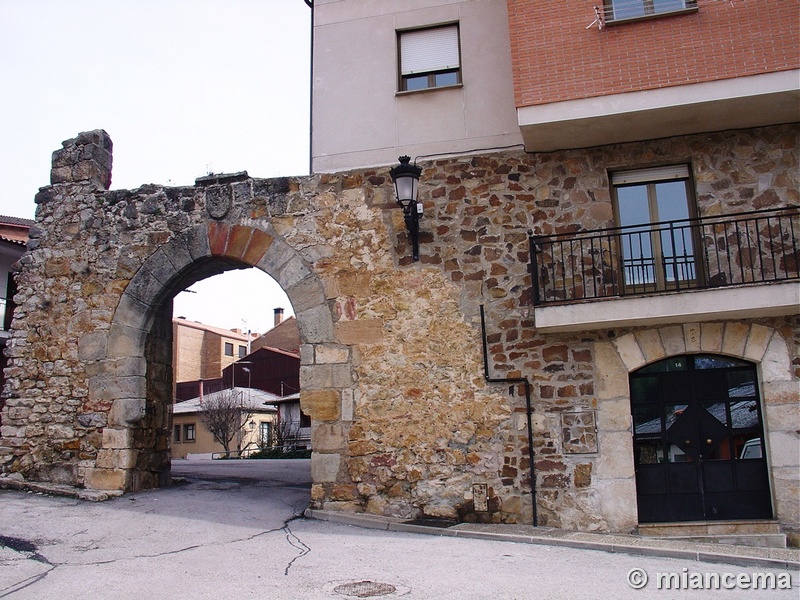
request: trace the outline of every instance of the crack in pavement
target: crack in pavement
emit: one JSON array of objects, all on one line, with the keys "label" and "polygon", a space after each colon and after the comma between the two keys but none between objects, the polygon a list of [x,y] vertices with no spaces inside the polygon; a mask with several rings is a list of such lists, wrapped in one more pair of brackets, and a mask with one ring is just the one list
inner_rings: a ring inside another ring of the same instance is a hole
[{"label": "crack in pavement", "polygon": [[285,533],[285,539],[289,545],[299,551],[298,555],[291,559],[284,570],[284,575],[288,576],[290,570],[296,561],[310,553],[311,549],[293,532],[290,525],[292,521],[305,519],[302,513],[295,513],[283,522],[282,526],[267,530],[261,531],[252,535],[223,542],[217,542],[206,544],[197,544],[176,549],[152,554],[139,554],[132,556],[82,563],[69,562],[59,563],[53,563],[39,553],[37,545],[31,541],[16,537],[0,535],[0,547],[5,547],[22,555],[28,560],[32,560],[50,567],[44,572],[13,584],[0,590],[0,598],[5,598],[42,580],[59,567],[86,567],[107,565],[122,561],[155,558],[178,554],[196,549],[242,542],[281,531]]},{"label": "crack in pavement", "polygon": [[25,555],[26,560],[32,560],[51,567],[44,572],[21,581],[0,590],[0,598],[6,597],[16,592],[36,583],[42,580],[46,577],[57,567],[38,552],[38,547],[34,543],[24,539],[10,536],[4,536],[0,535],[0,547],[5,547],[15,552]]},{"label": "crack in pavement", "polygon": [[287,565],[284,571],[284,575],[288,577],[289,571],[296,561],[305,556],[311,552],[311,548],[304,543],[297,535],[292,532],[289,523],[295,520],[303,519],[302,514],[294,514],[291,518],[286,520],[282,529],[286,532],[286,540],[290,545],[300,551],[300,554],[292,559]]}]

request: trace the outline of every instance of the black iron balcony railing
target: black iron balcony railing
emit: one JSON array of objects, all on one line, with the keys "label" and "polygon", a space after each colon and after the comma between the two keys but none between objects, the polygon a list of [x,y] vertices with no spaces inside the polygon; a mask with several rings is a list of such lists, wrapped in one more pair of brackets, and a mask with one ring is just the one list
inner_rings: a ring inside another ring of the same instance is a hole
[{"label": "black iron balcony railing", "polygon": [[542,304],[728,286],[800,279],[800,206],[784,208],[588,231],[584,231],[545,236],[529,236],[534,304]]}]

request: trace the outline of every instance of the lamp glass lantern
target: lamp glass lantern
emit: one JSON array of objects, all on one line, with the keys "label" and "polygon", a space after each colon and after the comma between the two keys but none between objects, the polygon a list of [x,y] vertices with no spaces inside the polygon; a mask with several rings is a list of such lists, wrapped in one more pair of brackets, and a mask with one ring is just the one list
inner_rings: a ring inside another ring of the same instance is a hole
[{"label": "lamp glass lantern", "polygon": [[390,170],[390,175],[395,186],[396,202],[403,209],[405,222],[411,238],[413,261],[419,260],[418,222],[421,215],[421,205],[417,202],[418,184],[422,169],[416,165],[410,164],[410,156],[399,156],[400,164]]}]

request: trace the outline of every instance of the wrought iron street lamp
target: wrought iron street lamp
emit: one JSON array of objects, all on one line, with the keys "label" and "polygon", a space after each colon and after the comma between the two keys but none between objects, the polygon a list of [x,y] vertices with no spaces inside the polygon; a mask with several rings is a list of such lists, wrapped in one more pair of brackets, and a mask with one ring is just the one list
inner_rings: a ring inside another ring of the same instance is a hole
[{"label": "wrought iron street lamp", "polygon": [[412,256],[414,261],[419,261],[419,220],[422,214],[422,204],[417,202],[418,188],[418,182],[422,169],[415,165],[411,165],[409,156],[399,156],[400,164],[390,170],[390,175],[395,186],[396,202],[403,209],[405,223],[411,239],[412,247]]}]

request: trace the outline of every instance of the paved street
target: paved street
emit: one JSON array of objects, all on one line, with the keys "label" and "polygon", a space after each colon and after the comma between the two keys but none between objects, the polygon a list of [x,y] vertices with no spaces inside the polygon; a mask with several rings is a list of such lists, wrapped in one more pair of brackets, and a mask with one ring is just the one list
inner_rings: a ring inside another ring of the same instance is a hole
[{"label": "paved street", "polygon": [[[100,503],[14,491],[0,491],[0,598],[47,600],[162,598],[264,598],[280,600],[373,597],[419,599],[538,599],[679,597],[696,598],[798,598],[798,573],[792,573],[793,590],[655,590],[656,573],[748,574],[781,570],[618,554],[589,550],[377,530],[297,517],[307,505],[310,485],[309,460],[295,461],[175,461],[172,475],[186,479],[167,489],[144,492]],[[632,569],[642,569],[652,579],[644,591],[631,588],[625,580]]]}]

